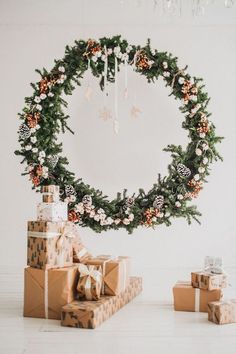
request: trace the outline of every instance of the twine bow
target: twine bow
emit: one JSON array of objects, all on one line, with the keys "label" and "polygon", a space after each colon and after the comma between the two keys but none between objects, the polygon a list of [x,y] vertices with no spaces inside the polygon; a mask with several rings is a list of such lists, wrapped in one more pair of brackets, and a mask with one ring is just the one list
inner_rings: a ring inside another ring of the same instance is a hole
[{"label": "twine bow", "polygon": [[77,229],[74,223],[68,222],[67,222],[63,228],[62,227],[61,233],[56,245],[57,249],[61,250],[64,243],[67,237],[68,238],[74,238],[77,233]]},{"label": "twine bow", "polygon": [[101,285],[102,279],[102,274],[94,265],[88,266],[85,265],[81,263],[78,266],[79,274],[80,272],[80,278],[87,277],[87,278],[84,285],[85,297],[88,300],[93,300],[93,296],[91,292],[92,278],[96,283],[100,283]]},{"label": "twine bow", "polygon": [[185,74],[185,70],[187,69],[187,65],[184,69],[181,69],[174,74],[171,84],[171,88],[173,89],[175,82],[177,76],[181,74],[182,75],[184,76]]}]

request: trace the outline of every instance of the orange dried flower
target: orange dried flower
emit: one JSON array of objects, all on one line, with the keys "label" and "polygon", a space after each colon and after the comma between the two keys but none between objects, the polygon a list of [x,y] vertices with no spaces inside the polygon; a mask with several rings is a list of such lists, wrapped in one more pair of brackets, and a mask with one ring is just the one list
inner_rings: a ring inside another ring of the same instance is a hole
[{"label": "orange dried flower", "polygon": [[77,213],[76,213],[74,209],[73,209],[69,211],[68,216],[68,220],[74,222],[79,221],[79,217]]}]

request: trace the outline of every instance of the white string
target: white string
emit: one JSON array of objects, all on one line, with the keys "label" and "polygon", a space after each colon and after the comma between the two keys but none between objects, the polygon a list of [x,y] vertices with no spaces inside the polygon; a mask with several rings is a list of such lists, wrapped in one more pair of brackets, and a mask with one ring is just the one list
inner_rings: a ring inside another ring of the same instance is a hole
[{"label": "white string", "polygon": [[105,45],[104,49],[105,55],[104,72],[104,107],[106,106],[107,100],[107,83],[108,67],[108,58],[107,49]]},{"label": "white string", "polygon": [[125,90],[124,95],[126,100],[128,97],[128,69],[127,71],[128,67],[128,62],[126,57],[125,60]]},{"label": "white string", "polygon": [[118,112],[118,66],[117,57],[115,57],[115,94],[114,109],[115,113],[114,126],[114,130],[115,134],[118,134],[119,132]]}]

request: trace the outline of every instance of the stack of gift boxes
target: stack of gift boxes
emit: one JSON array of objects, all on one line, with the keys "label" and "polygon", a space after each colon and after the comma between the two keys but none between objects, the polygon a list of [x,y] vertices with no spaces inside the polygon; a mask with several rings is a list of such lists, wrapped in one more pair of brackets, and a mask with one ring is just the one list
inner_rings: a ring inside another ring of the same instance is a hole
[{"label": "stack of gift boxes", "polygon": [[27,267],[24,274],[24,316],[51,319],[60,319],[63,326],[86,328],[95,328],[139,294],[142,289],[142,279],[138,277],[130,277],[130,257],[114,257],[105,255],[92,257],[80,239],[77,228],[72,222],[68,221],[67,203],[59,201],[59,186],[42,186],[42,193],[43,201],[37,206],[37,221],[28,221],[28,228]]},{"label": "stack of gift boxes", "polygon": [[228,277],[222,268],[222,260],[218,257],[205,257],[204,271],[192,272],[191,275],[191,281],[178,281],[173,288],[174,302],[174,310],[179,311],[208,312],[208,320],[218,324],[223,324],[236,322],[236,300],[232,300],[228,301],[222,300],[223,294],[222,289],[228,287]]}]

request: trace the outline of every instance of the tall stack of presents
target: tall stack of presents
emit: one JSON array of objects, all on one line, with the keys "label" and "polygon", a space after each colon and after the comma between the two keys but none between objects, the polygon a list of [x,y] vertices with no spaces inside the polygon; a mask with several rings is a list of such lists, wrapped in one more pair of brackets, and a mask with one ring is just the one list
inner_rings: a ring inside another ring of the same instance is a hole
[{"label": "tall stack of presents", "polygon": [[[139,294],[142,290],[142,278],[130,276],[130,258],[126,256],[112,256],[106,255],[92,256],[84,245],[78,233],[78,229],[73,222],[68,221],[68,207],[66,202],[60,201],[59,192],[59,186],[50,185],[42,187],[42,202],[37,205],[37,221],[29,221],[27,236],[27,266],[24,273],[24,316],[31,317],[61,320],[61,326],[84,328],[95,328],[110,317]],[[209,312],[209,319],[217,323],[225,323],[234,322],[236,302],[220,302],[222,289],[227,285],[227,276],[223,273],[217,274],[205,271],[201,273],[192,273],[192,283],[178,282],[173,289],[174,295],[174,310]]]}]

